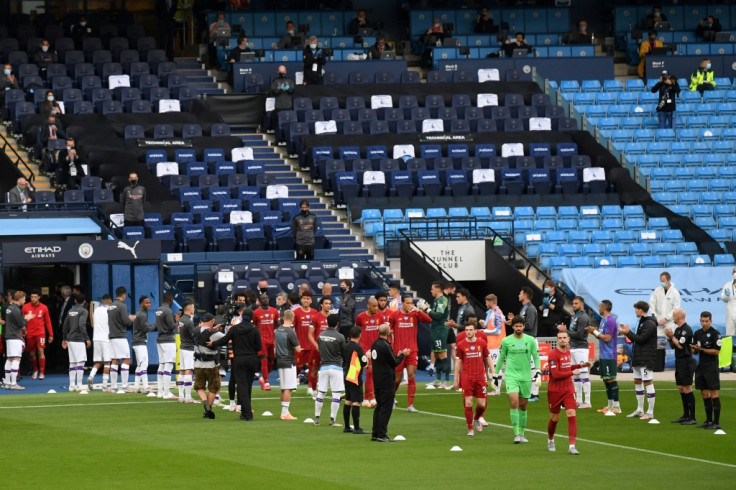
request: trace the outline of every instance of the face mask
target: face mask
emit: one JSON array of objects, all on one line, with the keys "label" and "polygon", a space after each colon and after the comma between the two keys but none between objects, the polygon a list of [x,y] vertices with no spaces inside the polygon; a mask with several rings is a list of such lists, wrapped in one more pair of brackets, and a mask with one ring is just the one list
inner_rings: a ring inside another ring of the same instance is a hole
[{"label": "face mask", "polygon": [[650,43],[652,43],[656,42],[656,37],[651,37],[650,39],[649,37]]},{"label": "face mask", "polygon": [[362,22],[365,20],[365,17],[358,17],[358,19],[361,23]]},{"label": "face mask", "polygon": [[138,180],[136,179],[130,179],[129,182],[131,186],[136,186],[138,182]]},{"label": "face mask", "polygon": [[88,24],[87,23],[86,21],[82,21],[81,23],[80,21],[80,26],[84,27]]},{"label": "face mask", "polygon": [[441,25],[439,24],[434,24],[434,27],[437,28],[441,27]]},{"label": "face mask", "polygon": [[73,147],[69,146],[67,146],[67,151],[69,151],[73,149]]},{"label": "face mask", "polygon": [[544,293],[547,294],[551,293],[550,292],[550,288],[549,287],[545,287],[544,289]]},{"label": "face mask", "polygon": [[340,288],[340,289],[342,293],[346,293],[347,292],[347,288],[343,287]]},{"label": "face mask", "polygon": [[55,98],[53,97],[55,96],[48,96],[47,99],[48,101],[53,102]]},{"label": "face mask", "polygon": [[279,72],[278,74],[279,78],[283,78],[285,77],[285,73]]},{"label": "face mask", "polygon": [[587,30],[587,26],[585,25],[583,26],[581,26],[580,29],[581,32],[586,32]]},{"label": "face mask", "polygon": [[268,292],[268,288],[259,288],[259,292],[262,294],[266,294]]},{"label": "face mask", "polygon": [[667,286],[667,282],[660,282],[660,284],[663,288]]},{"label": "face mask", "polygon": [[288,32],[288,34],[293,36],[295,33],[295,32],[293,29],[291,30],[286,31]]},{"label": "face mask", "polygon": [[41,46],[41,50],[44,52],[47,52],[49,48],[49,46]]},{"label": "face mask", "polygon": [[307,216],[309,214],[309,210],[302,210],[301,213],[303,216]]},{"label": "face mask", "polygon": [[12,71],[11,69],[4,69],[4,74],[6,75],[10,75]]},{"label": "face mask", "polygon": [[314,44],[310,43],[309,47],[313,50],[317,48],[317,44]]},{"label": "face mask", "polygon": [[219,20],[219,25],[222,26],[223,26],[225,22],[223,21],[225,20]]},{"label": "face mask", "polygon": [[710,27],[708,28],[712,27],[713,24],[709,22],[708,24],[707,22],[707,27]]},{"label": "face mask", "polygon": [[658,17],[656,18],[660,17],[661,13],[660,15],[660,12],[654,12],[654,17]]},{"label": "face mask", "polygon": [[706,70],[710,70],[712,65],[710,64],[712,63],[708,63],[706,66]]}]

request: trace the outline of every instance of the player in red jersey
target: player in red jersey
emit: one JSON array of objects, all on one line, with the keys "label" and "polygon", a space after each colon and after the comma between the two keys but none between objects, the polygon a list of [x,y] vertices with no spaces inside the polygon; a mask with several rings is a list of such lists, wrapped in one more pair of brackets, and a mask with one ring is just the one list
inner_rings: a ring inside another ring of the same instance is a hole
[{"label": "player in red jersey", "polygon": [[53,331],[47,306],[40,302],[40,291],[33,289],[30,293],[30,302],[22,306],[22,313],[24,317],[29,313],[33,313],[34,317],[27,322],[26,349],[29,353],[33,372],[32,379],[39,377],[44,378],[46,361],[45,354],[45,349],[48,335],[48,343],[53,342]]},{"label": "player in red jersey", "polygon": [[317,340],[320,334],[328,328],[328,318],[330,314],[332,306],[332,298],[324,295],[319,301],[320,311],[315,314],[315,318],[312,324],[309,328],[309,341],[312,347],[312,352],[309,360],[308,387],[315,395],[317,390],[318,374],[321,362],[321,358]]},{"label": "player in red jersey", "polygon": [[408,399],[407,412],[417,412],[413,404],[416,388],[416,381],[415,377],[418,361],[418,347],[417,343],[418,331],[418,323],[432,323],[431,317],[414,306],[413,299],[410,295],[405,295],[402,299],[402,308],[391,315],[389,321],[394,336],[393,347],[395,355],[408,347],[410,354],[406,356],[396,368],[396,376],[395,387],[397,391],[401,381],[403,369],[407,367],[408,377],[408,385],[407,389]]},{"label": "player in red jersey", "polygon": [[[312,300],[312,296],[311,292],[307,291],[301,295],[300,300],[301,305],[294,310],[295,317],[294,324],[298,340],[302,351],[295,356],[296,364],[298,372],[310,362],[314,348],[309,339],[309,331],[313,326],[316,319],[317,310],[311,308]],[[308,388],[307,392],[310,395],[314,394],[312,388]]]},{"label": "player in red jersey", "polygon": [[[493,375],[493,364],[491,363],[486,340],[479,337],[476,333],[476,327],[474,323],[468,323],[465,328],[463,339],[457,341],[457,356],[455,360],[455,366],[454,389],[462,388],[464,401],[464,408],[468,431],[468,436],[474,436],[474,429],[481,433],[483,427],[480,420],[486,410],[488,370]],[[475,418],[473,414],[473,398],[476,398]]]},{"label": "player in red jersey", "polygon": [[[356,316],[355,325],[361,328],[361,334],[360,345],[364,352],[370,351],[371,346],[379,338],[378,327],[382,324],[389,323],[388,316],[379,310],[380,306],[379,300],[375,297],[370,297],[367,302],[367,311],[362,312]],[[369,355],[369,361],[366,370],[365,395],[363,405],[367,407],[375,407],[377,403],[375,397],[372,370],[372,366]]]},{"label": "player in red jersey", "polygon": [[562,405],[568,418],[569,454],[580,455],[575,446],[577,430],[576,413],[577,402],[575,398],[575,392],[571,377],[578,374],[581,367],[590,367],[592,363],[586,362],[579,364],[572,364],[572,355],[568,347],[570,339],[567,331],[560,331],[557,335],[557,347],[550,354],[549,359],[550,379],[548,387],[548,400],[551,416],[548,425],[548,451],[555,451],[554,436]]},{"label": "player in red jersey", "polygon": [[279,313],[277,309],[269,305],[270,301],[267,294],[261,294],[258,299],[260,307],[253,311],[253,324],[259,328],[262,341],[262,349],[258,354],[261,360],[261,376],[259,376],[259,382],[263,390],[270,391],[271,387],[268,381],[268,377],[275,361],[275,344],[274,333],[275,329],[279,324]]}]

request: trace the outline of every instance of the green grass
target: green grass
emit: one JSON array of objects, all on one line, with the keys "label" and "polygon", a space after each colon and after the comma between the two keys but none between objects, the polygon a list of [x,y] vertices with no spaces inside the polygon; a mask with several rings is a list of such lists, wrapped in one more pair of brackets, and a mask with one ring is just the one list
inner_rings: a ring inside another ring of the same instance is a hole
[{"label": "green grass", "polygon": [[[370,437],[341,433],[343,429],[303,424],[304,418],[313,416],[313,401],[305,396],[303,386],[292,403],[292,413],[301,420],[292,423],[279,420],[278,391],[266,393],[254,388],[256,420],[250,423],[241,422],[235,414],[216,408],[217,420],[201,419],[201,407],[149,399],[139,395],[118,396],[95,392],[85,397],[75,394],[0,396],[0,423],[6,466],[3,478],[4,488],[227,488],[325,488],[331,485],[354,488],[433,488],[439,485],[463,485],[500,484],[508,488],[559,488],[580,483],[595,488],[655,488],[673,484],[725,487],[736,472],[736,382],[723,382],[721,423],[727,435],[669,423],[680,415],[682,403],[673,383],[657,383],[656,413],[660,426],[621,416],[606,418],[592,410],[578,411],[579,439],[577,446],[582,455],[576,458],[567,454],[566,419],[558,424],[557,453],[546,451],[547,412],[544,393],[540,403],[530,404],[528,444],[512,445],[507,396],[491,397],[486,419],[493,424],[472,439],[466,436],[460,393],[428,391],[420,383],[415,405],[422,413],[410,414],[399,408],[394,413],[389,428],[390,435],[404,434],[406,441],[389,444],[371,443]],[[622,382],[622,408],[628,412],[636,406],[631,382]],[[605,404],[602,382],[593,382],[596,409]],[[363,408],[361,425],[370,431],[373,411]],[[406,398],[403,387],[398,397],[400,407],[405,407]],[[697,397],[697,415],[703,420],[702,401]],[[259,415],[267,409],[277,416],[264,418]],[[330,417],[327,403],[321,417],[325,421]],[[464,452],[449,452],[457,444]]]}]

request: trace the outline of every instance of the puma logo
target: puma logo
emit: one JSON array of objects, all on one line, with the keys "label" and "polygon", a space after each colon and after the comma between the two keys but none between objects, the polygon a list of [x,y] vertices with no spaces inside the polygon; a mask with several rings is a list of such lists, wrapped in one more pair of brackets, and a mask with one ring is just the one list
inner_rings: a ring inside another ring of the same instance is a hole
[{"label": "puma logo", "polygon": [[125,243],[121,241],[119,242],[118,243],[118,248],[124,249],[129,251],[133,256],[136,260],[138,258],[135,249],[139,243],[139,241],[136,241],[134,245],[130,246]]}]

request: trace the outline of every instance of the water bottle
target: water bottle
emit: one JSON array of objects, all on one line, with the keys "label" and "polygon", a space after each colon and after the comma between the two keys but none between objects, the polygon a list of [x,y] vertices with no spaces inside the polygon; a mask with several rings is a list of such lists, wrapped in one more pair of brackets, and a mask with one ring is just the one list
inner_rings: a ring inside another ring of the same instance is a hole
[{"label": "water bottle", "polygon": [[595,37],[593,32],[591,32],[591,42],[594,46],[595,44]]}]

